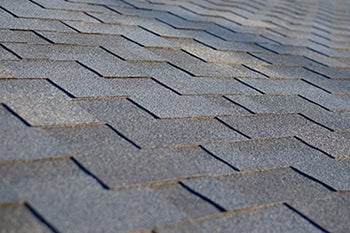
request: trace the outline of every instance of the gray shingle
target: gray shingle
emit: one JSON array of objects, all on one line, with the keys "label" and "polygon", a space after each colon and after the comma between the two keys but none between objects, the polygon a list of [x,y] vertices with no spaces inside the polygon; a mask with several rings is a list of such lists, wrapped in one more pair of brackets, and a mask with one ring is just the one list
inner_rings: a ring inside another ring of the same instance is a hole
[{"label": "gray shingle", "polygon": [[241,170],[260,169],[264,169],[282,167],[293,166],[300,163],[301,164],[307,161],[313,162],[319,158],[327,158],[327,156],[320,152],[306,145],[293,137],[288,138],[264,140],[256,140],[233,143],[225,143],[204,145],[205,148],[212,153],[235,167]]},{"label": "gray shingle", "polygon": [[14,54],[4,48],[0,46],[0,60],[18,60],[18,57]]},{"label": "gray shingle", "polygon": [[294,203],[292,202],[301,200],[306,202],[309,200],[324,199],[335,194],[320,184],[304,176],[289,168],[280,169],[270,170],[259,172],[236,174],[236,175],[219,178],[219,180],[229,187],[242,194],[245,198],[254,200],[258,203],[264,204],[275,202],[281,202]]},{"label": "gray shingle", "polygon": [[183,95],[212,95],[235,94],[256,94],[260,93],[253,89],[241,83],[235,79],[215,79],[207,77],[193,77],[185,72],[170,65],[165,63],[144,63],[144,69],[148,71],[151,76],[158,81],[174,90],[179,93]]},{"label": "gray shingle", "polygon": [[22,58],[35,59],[46,59],[60,61],[71,60],[77,60],[95,71],[105,77],[146,77],[145,71],[141,70],[135,63],[129,63],[97,47],[65,45],[36,45],[20,44],[6,43],[5,45],[14,52],[18,52]]},{"label": "gray shingle", "polygon": [[79,11],[98,12],[110,12],[107,8],[101,5],[84,4],[83,2],[85,2],[83,0],[79,0],[81,3],[70,1],[72,2],[58,1],[50,1],[40,0],[36,0],[34,1],[47,9],[66,10],[75,11]]},{"label": "gray shingle", "polygon": [[178,209],[185,213],[192,218],[196,218],[218,213],[219,210],[209,203],[205,201],[196,195],[187,190],[179,184],[177,183],[170,185],[165,185],[154,188],[153,191],[163,199],[174,205]]},{"label": "gray shingle", "polygon": [[196,193],[198,193],[216,204],[222,208],[226,210],[233,209],[238,209],[245,208],[251,206],[255,204],[254,200],[251,200],[235,190],[225,186],[226,185],[212,178],[208,177],[194,179],[182,181],[184,185],[192,190]]},{"label": "gray shingle", "polygon": [[305,79],[307,80],[314,85],[315,85],[328,91],[335,95],[344,95],[342,94],[349,95],[350,93],[350,80],[338,80],[323,78],[324,79],[318,78],[310,78],[312,77]]},{"label": "gray shingle", "polygon": [[181,225],[175,228],[171,228],[159,230],[156,230],[157,233],[172,233],[181,232],[188,233],[193,232],[197,233],[210,232],[221,232],[225,233],[234,232],[293,232],[323,232],[294,211],[283,205],[276,206],[250,211],[235,215],[231,215],[219,218],[214,218],[195,224],[194,223]]},{"label": "gray shingle", "polygon": [[291,79],[293,80],[286,79],[282,80],[266,79],[258,79],[240,78],[239,80],[248,85],[257,89],[265,94],[294,95],[303,94],[307,94],[311,92],[315,92],[318,93],[323,91],[316,87],[301,80],[297,80]]},{"label": "gray shingle", "polygon": [[55,20],[73,20],[87,22],[97,22],[97,20],[81,12],[73,12],[69,11],[59,10],[44,9],[37,5],[29,1],[16,1],[4,0],[2,3],[2,7],[19,17],[24,18],[31,18]]},{"label": "gray shingle", "polygon": [[61,92],[47,81],[43,80],[6,80],[1,82],[1,93],[2,93],[0,101],[7,105],[22,118],[32,126],[57,125],[69,125],[80,124],[97,123],[98,121],[88,113],[84,111],[75,103],[71,101]]},{"label": "gray shingle", "polygon": [[[222,97],[208,97],[186,96],[179,96],[174,93],[160,92],[150,95],[138,95],[137,97],[133,97],[132,100],[155,115],[160,118],[168,118],[191,117],[202,117],[211,116],[226,115],[249,114],[249,112],[235,104]],[[171,106],[168,104],[171,103]]]},{"label": "gray shingle", "polygon": [[303,163],[292,165],[297,169],[305,174],[306,174],[327,185],[335,190],[339,191],[350,190],[350,160],[342,160],[338,161],[327,157],[323,157],[322,159],[318,159],[314,161],[308,160]]},{"label": "gray shingle", "polygon": [[101,3],[101,0],[71,0],[71,2],[80,3],[82,3],[96,5],[94,4],[99,5],[103,2],[103,4],[110,6],[127,7],[131,7],[130,4],[123,2],[117,1],[117,2],[113,0],[103,0]]},{"label": "gray shingle", "polygon": [[123,97],[141,94],[139,93],[154,92],[164,88],[150,79],[138,78],[106,79],[92,72],[75,62],[69,61],[9,61],[7,62],[2,62],[1,69],[0,78],[11,78],[50,79],[50,80],[75,97],[99,97],[108,96]]},{"label": "gray shingle", "polygon": [[12,203],[20,200],[20,198],[15,191],[9,185],[4,182],[2,178],[0,178],[0,206],[4,203]]},{"label": "gray shingle", "polygon": [[302,67],[294,66],[282,66],[269,65],[265,66],[249,66],[253,69],[266,75],[271,78],[286,79],[300,79],[309,77],[314,78],[320,78],[320,76],[315,73],[308,70]]},{"label": "gray shingle", "polygon": [[251,53],[255,56],[263,60],[268,62],[273,65],[295,66],[312,66],[316,63],[315,62],[302,56],[298,55],[282,55],[270,53]]},{"label": "gray shingle", "polygon": [[133,41],[146,47],[162,47],[171,48],[175,46],[165,39],[155,35],[141,28],[136,26],[116,25],[111,24],[91,23],[86,23],[82,24],[78,22],[66,21],[65,23],[78,30],[85,33],[97,33],[117,35],[122,35]]},{"label": "gray shingle", "polygon": [[63,60],[77,60],[97,57],[101,58],[110,54],[95,46],[88,47],[86,46],[59,45],[47,45],[29,44],[7,43],[3,43],[7,48],[13,51],[17,54],[26,59],[40,59]]},{"label": "gray shingle", "polygon": [[310,112],[305,114],[306,116],[314,121],[323,125],[335,131],[349,131],[350,129],[350,113],[348,112],[336,112],[321,111],[317,112]]},{"label": "gray shingle", "polygon": [[[11,166],[0,166],[0,173],[4,180],[32,205],[41,215],[59,231],[86,232],[92,232],[101,230],[105,232],[115,232],[133,230],[159,225],[173,223],[186,218],[185,214],[179,211],[172,205],[163,200],[148,188],[137,189],[118,191],[108,191],[101,188],[95,181],[80,170],[74,163],[69,160],[63,160],[59,161],[49,161],[41,163],[24,163]],[[91,212],[91,206],[95,207]]]},{"label": "gray shingle", "polygon": [[267,63],[250,55],[247,53],[243,52],[239,53],[240,52],[224,51],[220,51],[209,48],[205,49],[207,50],[202,49],[190,48],[185,48],[185,50],[193,55],[198,57],[208,62],[214,63],[229,64],[243,64],[262,65],[267,64]]},{"label": "gray shingle", "polygon": [[312,123],[312,122],[299,115],[290,114],[286,115],[275,115],[253,116],[249,116],[241,117],[237,116],[225,117],[220,117],[224,122],[240,132],[252,138],[260,138],[279,137],[296,136],[300,138],[304,141],[313,146],[331,155],[331,156],[340,158],[349,156],[350,149],[349,146],[349,139],[341,136],[341,134],[334,133],[321,126]]},{"label": "gray shingle", "polygon": [[128,101],[124,100],[103,100],[99,101],[88,101],[80,102],[79,105],[99,119],[108,123],[121,133],[142,147],[158,147],[195,144],[225,140],[237,140],[244,139],[244,137],[214,119],[173,119],[159,120],[155,119],[145,112],[135,106]]},{"label": "gray shingle", "polygon": [[332,79],[349,79],[350,75],[350,69],[346,68],[340,68],[330,67],[318,66],[320,67],[311,68],[313,67],[308,67],[308,69]]},{"label": "gray shingle", "polygon": [[35,19],[19,18],[15,18],[11,16],[5,15],[7,13],[2,13],[2,10],[0,10],[0,13],[6,17],[0,17],[0,28],[5,29],[29,30],[38,30],[68,32],[73,32],[74,30],[70,28],[58,21],[50,20]]},{"label": "gray shingle", "polygon": [[348,220],[350,217],[350,213],[349,208],[350,202],[343,199],[340,197],[344,194],[340,194],[333,197],[321,200],[316,199],[312,200],[308,200],[308,202],[293,203],[293,207],[295,208],[310,219],[316,222],[327,230],[331,232],[335,232],[346,233],[350,227],[350,224]]},{"label": "gray shingle", "polygon": [[109,51],[113,53],[126,60],[135,61],[165,61],[158,56],[154,54],[146,48],[139,45],[118,35],[105,35],[93,34],[71,33],[42,32],[40,34],[52,41],[56,43],[76,45],[85,45],[94,46],[98,45],[102,46]]},{"label": "gray shingle", "polygon": [[177,149],[141,150],[136,148],[116,134],[114,131],[106,126],[97,126],[93,127],[71,128],[59,129],[61,128],[47,129],[48,133],[57,139],[61,145],[65,145],[69,152],[91,172],[104,182],[108,187],[115,188],[125,186],[142,184],[162,181],[212,173],[213,174],[220,174],[234,172],[229,167],[215,159],[199,148]]},{"label": "gray shingle", "polygon": [[302,140],[323,151],[335,158],[345,158],[349,156],[350,154],[350,140],[342,136],[342,134],[330,132],[328,130],[326,131],[319,130],[315,131],[311,131],[305,130],[299,135],[298,135]]},{"label": "gray shingle", "polygon": [[331,111],[335,111],[350,110],[350,95],[345,95],[341,96],[337,95],[338,96],[334,95],[324,92],[318,92],[320,93],[313,92],[309,92],[311,93],[303,93],[302,96],[315,103]]},{"label": "gray shingle", "polygon": [[11,205],[7,206],[0,206],[0,225],[1,227],[0,232],[3,233],[7,232],[10,233],[15,232],[19,233],[32,232],[44,233],[49,232],[53,232],[49,228],[40,221],[26,206],[22,205]]},{"label": "gray shingle", "polygon": [[316,112],[324,110],[316,105],[300,97],[295,95],[291,96],[286,95],[282,96],[254,95],[256,96],[226,96],[235,103],[236,103],[250,110],[255,113],[301,113]]},{"label": "gray shingle", "polygon": [[17,31],[4,29],[0,29],[0,42],[18,42],[23,43],[42,44],[48,44],[49,42],[30,31]]},{"label": "gray shingle", "polygon": [[290,114],[282,115],[276,114],[274,115],[252,116],[240,116],[220,117],[224,122],[228,124],[235,129],[253,138],[276,137],[283,137],[299,135],[307,131],[313,133],[317,131],[325,132],[324,128],[312,123],[299,115],[294,114]]},{"label": "gray shingle", "polygon": [[67,155],[67,152],[61,148],[55,140],[47,135],[43,130],[30,127],[26,126],[18,119],[14,116],[9,113],[1,104],[0,107],[0,129],[2,133],[2,139],[0,142],[0,147],[2,148],[0,152],[0,164],[8,161],[29,160],[44,158],[50,158],[62,156]]},{"label": "gray shingle", "polygon": [[182,51],[178,50],[154,49],[152,49],[155,53],[167,59],[171,63],[176,66],[186,71],[194,76],[215,77],[244,77],[248,76],[249,77],[254,75],[254,73],[248,69],[240,65],[232,66],[224,64],[207,63],[188,54]]}]

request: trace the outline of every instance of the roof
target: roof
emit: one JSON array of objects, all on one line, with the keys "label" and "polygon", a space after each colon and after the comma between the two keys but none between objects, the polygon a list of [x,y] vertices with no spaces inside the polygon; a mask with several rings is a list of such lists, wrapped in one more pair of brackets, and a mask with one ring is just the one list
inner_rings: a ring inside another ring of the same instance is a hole
[{"label": "roof", "polygon": [[350,2],[346,0],[325,1],[321,0],[173,0],[1,0],[0,15],[0,232],[137,232],[152,233],[189,232],[348,232],[350,227]]}]

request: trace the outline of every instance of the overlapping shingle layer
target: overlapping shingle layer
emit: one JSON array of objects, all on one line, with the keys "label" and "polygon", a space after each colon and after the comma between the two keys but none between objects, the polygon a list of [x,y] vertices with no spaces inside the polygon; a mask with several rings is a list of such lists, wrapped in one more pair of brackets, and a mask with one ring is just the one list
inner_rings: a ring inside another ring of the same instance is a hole
[{"label": "overlapping shingle layer", "polygon": [[146,232],[151,233],[190,232],[350,232],[350,1],[344,0],[194,0],[1,0],[0,11],[0,232]]}]

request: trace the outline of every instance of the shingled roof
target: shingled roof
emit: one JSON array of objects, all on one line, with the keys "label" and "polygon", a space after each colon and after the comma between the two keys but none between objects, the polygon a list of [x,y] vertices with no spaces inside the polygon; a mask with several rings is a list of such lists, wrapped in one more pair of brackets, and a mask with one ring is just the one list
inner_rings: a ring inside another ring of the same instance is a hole
[{"label": "shingled roof", "polygon": [[350,0],[56,0],[0,0],[0,11],[0,232],[141,232],[146,233],[211,232],[350,232]]}]

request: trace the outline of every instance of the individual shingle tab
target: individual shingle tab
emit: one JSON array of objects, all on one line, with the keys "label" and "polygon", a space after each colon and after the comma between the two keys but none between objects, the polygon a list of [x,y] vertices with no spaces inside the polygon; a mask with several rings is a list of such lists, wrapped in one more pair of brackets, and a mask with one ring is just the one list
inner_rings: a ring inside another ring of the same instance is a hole
[{"label": "individual shingle tab", "polygon": [[277,65],[292,66],[312,66],[316,63],[315,62],[302,56],[298,55],[281,55],[277,54],[259,53],[253,53],[251,54],[273,65]]},{"label": "individual shingle tab", "polygon": [[68,154],[64,149],[59,146],[57,141],[47,135],[43,130],[39,129],[32,128],[24,125],[21,121],[14,116],[1,105],[0,106],[0,129],[3,134],[0,143],[1,150],[0,151],[0,163],[11,161],[24,160],[30,160],[37,159],[50,158],[68,155]]},{"label": "individual shingle tab", "polygon": [[46,233],[53,232],[44,224],[43,224],[41,220],[36,217],[25,205],[10,205],[8,206],[0,207],[0,220],[1,232],[13,232],[24,233],[29,231],[34,232],[42,233]]},{"label": "individual shingle tab", "polygon": [[245,139],[245,137],[228,128],[215,119],[171,119],[159,120],[155,119],[149,114],[145,112],[128,101],[124,100],[103,100],[99,101],[83,101],[79,103],[81,107],[95,116],[102,121],[106,122],[114,127],[118,131],[134,142],[142,147],[162,147],[180,145],[198,144],[215,141],[228,140],[238,140]]},{"label": "individual shingle tab", "polygon": [[[285,80],[277,79],[258,79],[240,78],[239,80],[248,85],[266,94],[290,95],[298,95],[307,94],[311,92],[315,92],[317,93],[322,92],[324,91],[319,88],[314,86],[302,80],[295,80],[283,79]],[[292,98],[296,98],[294,97],[292,96]]]},{"label": "individual shingle tab", "polygon": [[175,184],[165,185],[153,188],[154,192],[158,194],[162,199],[166,200],[176,206],[180,210],[185,213],[189,216],[193,218],[203,217],[209,215],[218,213],[220,211],[216,207],[209,203],[203,200],[199,197],[188,190],[178,183]]},{"label": "individual shingle tab", "polygon": [[322,129],[321,126],[314,125],[309,123],[306,119],[300,116],[295,114],[291,114],[283,115],[275,114],[277,115],[255,116],[247,116],[243,117],[237,116],[224,117],[220,117],[224,122],[228,124],[235,129],[253,138],[274,137],[280,137],[293,136],[298,134],[306,130],[311,130],[316,127],[316,129]]},{"label": "individual shingle tab", "polygon": [[264,74],[270,78],[277,79],[301,79],[310,77],[313,78],[318,78],[321,76],[304,68],[300,66],[292,66],[292,64],[289,64],[289,66],[279,66],[271,65],[259,66],[253,65],[255,66],[249,66],[253,69],[259,72]]},{"label": "individual shingle tab", "polygon": [[35,43],[42,44],[49,44],[49,42],[34,33],[30,31],[18,31],[2,29],[0,31],[0,42],[13,42],[26,43],[30,43],[37,44]]},{"label": "individual shingle tab", "polygon": [[318,78],[312,78],[310,77],[305,79],[312,84],[317,86],[318,87],[322,88],[335,95],[349,95],[350,93],[350,80],[338,80],[323,78],[324,79]]},{"label": "individual shingle tab", "polygon": [[4,103],[28,123],[33,126],[56,125],[66,125],[83,124],[98,123],[97,119],[81,109],[77,104],[71,101],[58,89],[45,80],[5,80],[1,82],[1,97],[0,101]]},{"label": "individual shingle tab", "polygon": [[259,203],[285,202],[290,204],[296,201],[305,201],[319,199],[324,199],[335,194],[320,184],[308,178],[289,168],[283,168],[281,169],[269,170],[260,172],[256,172],[244,174],[240,174],[219,178],[219,181],[223,182],[227,186],[241,193],[245,198],[252,199]]},{"label": "individual shingle tab", "polygon": [[198,57],[208,62],[216,63],[229,64],[247,64],[262,65],[267,64],[267,63],[250,55],[247,53],[242,52],[240,53],[236,52],[224,51],[220,51],[209,48],[205,49],[207,50],[202,49],[186,48],[185,50],[192,54],[193,55]]},{"label": "individual shingle tab", "polygon": [[252,72],[248,69],[240,65],[232,66],[225,64],[207,63],[182,51],[178,50],[152,49],[152,51],[161,56],[165,58],[172,64],[184,70],[194,76],[215,77],[240,77],[253,76],[255,72]]},{"label": "individual shingle tab", "polygon": [[329,67],[325,67],[319,66],[321,67],[309,68],[308,66],[308,69],[332,79],[345,79],[345,80],[349,79],[350,75],[350,69],[348,68],[341,68]]},{"label": "individual shingle tab", "polygon": [[257,140],[233,143],[225,143],[204,145],[205,148],[212,153],[230,164],[240,170],[261,169],[283,167],[293,166],[293,165],[307,161],[314,161],[318,158],[327,157],[324,154],[312,148],[292,137],[288,138],[263,140]]},{"label": "individual shingle tab", "polygon": [[324,228],[331,232],[343,232],[343,233],[347,232],[350,226],[348,219],[350,218],[349,205],[350,204],[349,200],[345,200],[340,197],[347,194],[340,194],[333,197],[321,200],[316,199],[305,202],[294,203],[292,206],[310,219],[316,222]]},{"label": "individual shingle tab", "polygon": [[237,215],[227,216],[220,218],[215,218],[194,224],[184,224],[175,228],[171,228],[156,230],[157,233],[174,233],[181,232],[188,233],[193,232],[197,233],[208,232],[221,232],[225,233],[234,232],[256,232],[254,231],[270,232],[323,232],[301,216],[286,206],[282,205],[274,206],[241,213]]},{"label": "individual shingle tab", "polygon": [[[179,96],[175,94],[164,93],[159,93],[151,95],[140,95],[131,99],[135,102],[151,112],[155,115],[160,118],[167,118],[190,117],[200,117],[213,116],[224,115],[249,114],[249,112],[235,104],[222,97],[207,97],[185,96]],[[171,103],[171,107],[169,107],[169,103]]]},{"label": "individual shingle tab", "polygon": [[316,105],[296,95],[292,96],[267,96],[258,95],[254,96],[226,96],[235,103],[236,103],[250,110],[255,113],[299,113],[316,112],[324,110]]},{"label": "individual shingle tab", "polygon": [[17,56],[3,47],[1,45],[0,48],[0,60],[18,60],[18,56]]},{"label": "individual shingle tab", "polygon": [[303,94],[302,96],[311,101],[331,111],[346,111],[350,110],[350,95],[344,95],[342,96],[338,95],[334,95],[324,92],[318,92],[320,93],[313,92],[309,92],[311,93]]},{"label": "individual shingle tab", "polygon": [[218,205],[222,208],[226,210],[233,209],[238,209],[251,206],[255,204],[253,200],[248,199],[243,195],[239,192],[227,187],[220,182],[212,178],[204,177],[206,178],[202,178],[187,180],[182,182],[185,186],[189,188],[195,192],[209,199]]},{"label": "individual shingle tab", "polygon": [[324,111],[320,111],[318,112],[310,112],[305,114],[306,116],[314,121],[331,129],[337,131],[349,131],[350,129],[350,113],[348,112],[334,112]]}]

